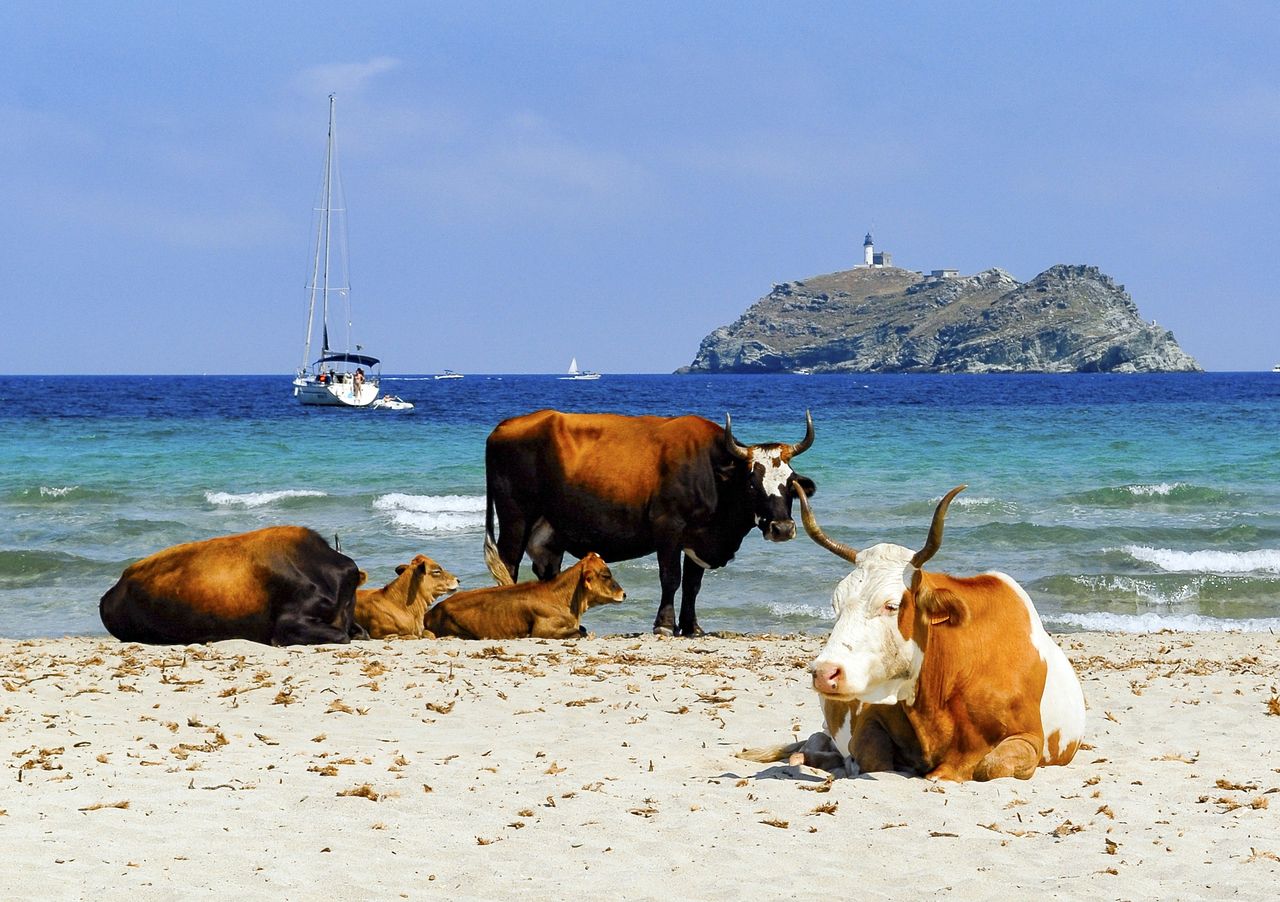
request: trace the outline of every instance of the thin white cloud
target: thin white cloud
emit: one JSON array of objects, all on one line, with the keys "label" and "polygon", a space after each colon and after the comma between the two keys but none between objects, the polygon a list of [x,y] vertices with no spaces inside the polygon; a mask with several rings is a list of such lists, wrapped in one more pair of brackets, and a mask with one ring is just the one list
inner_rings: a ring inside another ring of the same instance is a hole
[{"label": "thin white cloud", "polygon": [[445,145],[429,141],[414,156],[418,164],[400,169],[397,175],[407,189],[432,198],[432,208],[480,220],[516,217],[613,218],[623,210],[649,203],[657,187],[649,170],[621,151],[593,146],[567,136],[546,118],[532,112],[519,112],[497,122],[453,121],[450,139]]},{"label": "thin white cloud", "polygon": [[217,250],[256,248],[278,239],[279,234],[297,231],[296,226],[267,205],[249,200],[232,209],[214,210],[174,206],[167,197],[157,201],[130,198],[113,192],[73,190],[62,186],[49,186],[33,206],[42,220],[70,227],[75,234],[140,238],[164,246]]},{"label": "thin white cloud", "polygon": [[358,94],[372,80],[399,67],[403,63],[399,59],[387,56],[380,56],[363,63],[339,63],[319,65],[305,69],[296,76],[294,83],[297,88],[305,92],[314,91],[347,95]]}]

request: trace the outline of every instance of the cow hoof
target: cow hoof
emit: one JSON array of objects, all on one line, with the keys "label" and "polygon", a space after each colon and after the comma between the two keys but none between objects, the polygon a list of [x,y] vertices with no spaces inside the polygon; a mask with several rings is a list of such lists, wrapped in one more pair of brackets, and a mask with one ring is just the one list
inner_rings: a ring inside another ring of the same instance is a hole
[{"label": "cow hoof", "polygon": [[700,626],[695,625],[692,629],[681,629],[679,634],[683,637],[692,638],[704,637],[705,633]]},{"label": "cow hoof", "polygon": [[673,637],[675,634],[672,628],[664,626],[655,626],[653,629],[653,634],[657,636],[668,637]]}]

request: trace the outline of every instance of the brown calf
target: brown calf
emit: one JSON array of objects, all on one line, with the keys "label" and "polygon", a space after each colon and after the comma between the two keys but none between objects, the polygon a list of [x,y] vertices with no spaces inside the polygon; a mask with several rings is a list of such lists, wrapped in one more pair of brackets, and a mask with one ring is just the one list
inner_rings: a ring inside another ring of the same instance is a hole
[{"label": "brown calf", "polygon": [[395,636],[421,639],[424,635],[423,623],[426,610],[435,599],[458,588],[459,579],[430,558],[419,554],[408,563],[395,567],[396,578],[381,589],[357,589],[354,614],[356,622],[367,630],[371,638],[380,639]]},{"label": "brown calf", "polygon": [[600,555],[589,553],[581,561],[548,581],[496,586],[460,592],[427,610],[425,628],[438,636],[454,636],[467,639],[552,638],[569,638],[581,635],[580,618],[592,606],[621,602],[626,596]]}]

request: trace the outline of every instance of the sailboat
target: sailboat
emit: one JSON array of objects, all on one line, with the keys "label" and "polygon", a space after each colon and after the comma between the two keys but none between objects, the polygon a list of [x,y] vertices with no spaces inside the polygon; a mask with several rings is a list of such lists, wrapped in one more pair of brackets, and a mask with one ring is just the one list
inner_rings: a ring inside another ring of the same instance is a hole
[{"label": "sailboat", "polygon": [[562,380],[578,381],[597,380],[601,377],[598,372],[590,371],[583,371],[579,369],[576,357],[572,357],[566,375],[558,378]]},{"label": "sailboat", "polygon": [[[379,395],[380,362],[377,358],[363,354],[361,344],[351,349],[350,289],[347,268],[345,209],[337,166],[335,135],[335,95],[330,93],[328,131],[324,172],[311,275],[307,288],[308,298],[307,328],[302,363],[293,380],[294,394],[303,405],[369,407]],[[340,313],[347,330],[341,349],[331,346],[329,328],[331,307],[336,318]],[[318,357],[310,363],[317,315],[319,320],[321,345]]]}]

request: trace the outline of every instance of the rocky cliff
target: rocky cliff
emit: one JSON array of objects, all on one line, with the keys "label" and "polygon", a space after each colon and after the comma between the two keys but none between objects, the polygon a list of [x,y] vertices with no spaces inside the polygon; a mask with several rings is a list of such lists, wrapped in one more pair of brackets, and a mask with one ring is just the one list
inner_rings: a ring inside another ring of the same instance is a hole
[{"label": "rocky cliff", "polygon": [[856,269],[778,285],[733,323],[706,335],[692,364],[677,372],[717,373],[766,373],[808,369],[814,372],[1113,372],[1120,373],[1201,371],[1196,361],[1182,350],[1170,331],[1140,318],[1137,307],[1122,286],[1092,266],[1057,265],[1024,284],[997,268],[966,277],[936,278],[897,268]]}]

